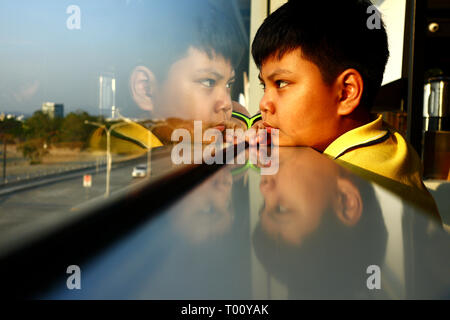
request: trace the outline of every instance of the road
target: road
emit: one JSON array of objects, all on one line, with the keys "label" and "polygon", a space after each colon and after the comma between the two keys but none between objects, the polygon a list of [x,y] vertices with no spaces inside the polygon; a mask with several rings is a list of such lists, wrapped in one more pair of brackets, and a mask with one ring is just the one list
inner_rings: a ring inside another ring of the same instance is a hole
[{"label": "road", "polygon": [[[50,183],[0,196],[0,233],[9,232],[19,227],[55,213],[66,215],[72,214],[80,207],[84,207],[89,203],[97,200],[108,201],[104,198],[106,186],[106,174],[105,170],[96,173],[95,168],[92,174],[92,186],[88,188],[83,187],[83,172],[72,178]],[[119,166],[113,166],[110,178],[110,193],[113,194],[136,184],[148,181],[148,178],[132,178],[131,173],[134,166],[136,166],[136,160],[127,164],[122,164]],[[167,165],[167,159],[159,159],[152,161],[152,171],[151,180],[172,168]]]}]

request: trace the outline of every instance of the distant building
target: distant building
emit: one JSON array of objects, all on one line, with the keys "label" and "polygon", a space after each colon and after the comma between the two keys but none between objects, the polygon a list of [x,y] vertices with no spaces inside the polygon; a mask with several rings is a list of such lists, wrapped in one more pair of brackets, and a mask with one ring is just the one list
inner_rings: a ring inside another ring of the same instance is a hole
[{"label": "distant building", "polygon": [[0,115],[0,121],[4,121],[6,119],[14,119],[21,122],[25,120],[25,116],[24,114],[16,113],[9,113],[1,112]]},{"label": "distant building", "polygon": [[106,115],[111,114],[112,119],[116,118],[116,108],[115,104],[116,94],[116,80],[114,74],[108,73],[104,73],[99,76],[99,103],[100,115]]},{"label": "distant building", "polygon": [[51,102],[46,102],[42,104],[42,112],[45,114],[49,115],[49,117],[53,119],[53,118],[57,117],[62,118],[64,117],[64,105]]}]

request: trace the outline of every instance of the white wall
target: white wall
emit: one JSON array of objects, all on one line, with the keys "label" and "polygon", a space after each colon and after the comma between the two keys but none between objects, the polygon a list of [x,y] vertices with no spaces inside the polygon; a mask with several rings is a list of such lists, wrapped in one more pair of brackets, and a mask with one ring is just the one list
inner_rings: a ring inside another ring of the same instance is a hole
[{"label": "white wall", "polygon": [[373,2],[382,14],[382,17],[385,23],[388,36],[390,55],[386,68],[382,85],[400,79],[402,71],[403,51],[405,13],[406,9],[406,0],[379,0]]},{"label": "white wall", "polygon": [[[260,86],[258,77],[259,71],[254,63],[253,59],[251,55],[251,44],[257,31],[259,27],[267,16],[267,0],[251,0],[251,14],[250,37],[250,52],[249,75],[249,91],[248,104],[247,108],[252,116],[253,115],[259,112],[259,103],[263,96],[263,92]],[[279,8],[283,4],[287,2],[287,0],[270,0],[270,8],[272,12]]]},{"label": "white wall", "polygon": [[266,1],[258,0],[251,0],[251,9],[250,32],[250,40],[249,75],[249,88],[248,105],[246,106],[251,115],[253,115],[259,112],[259,102],[262,98],[263,92],[260,87],[258,77],[259,71],[254,62],[251,53],[251,45],[253,41],[255,35],[259,27],[267,16],[267,5]]},{"label": "white wall", "polygon": [[281,6],[288,1],[284,0],[269,0],[271,1],[270,4],[270,9],[271,13],[278,9]]}]

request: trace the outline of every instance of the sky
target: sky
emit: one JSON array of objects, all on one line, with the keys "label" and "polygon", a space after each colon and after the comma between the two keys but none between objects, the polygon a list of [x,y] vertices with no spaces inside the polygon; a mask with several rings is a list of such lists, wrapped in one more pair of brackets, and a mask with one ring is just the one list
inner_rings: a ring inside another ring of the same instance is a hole
[{"label": "sky", "polygon": [[[152,19],[152,1],[126,0],[0,0],[0,112],[10,112],[30,114],[41,108],[42,102],[64,103],[65,113],[82,109],[92,114],[99,114],[98,104],[99,76],[104,73],[114,73],[117,79],[116,104],[125,115],[134,116],[138,112],[128,93],[128,76],[137,59],[134,49],[145,44],[139,43],[136,31],[141,28],[147,19]],[[67,25],[68,19],[72,26],[77,24],[72,12],[66,13],[69,5],[77,5],[80,10],[80,29],[69,29]]]},{"label": "sky", "polygon": [[[106,74],[114,74],[116,81],[116,107],[120,108],[120,113],[128,117],[141,117],[145,111],[139,109],[131,99],[128,83],[132,68],[148,60],[150,52],[154,63],[164,56],[163,44],[168,39],[187,39],[190,35],[186,28],[180,33],[188,11],[193,13],[204,12],[197,9],[203,0],[92,0],[0,0],[0,112],[24,113],[29,115],[40,109],[44,102],[63,103],[65,114],[82,109],[94,115],[99,115],[99,76]],[[230,0],[206,0],[221,10],[230,10]],[[75,5],[79,12],[67,10]]]}]

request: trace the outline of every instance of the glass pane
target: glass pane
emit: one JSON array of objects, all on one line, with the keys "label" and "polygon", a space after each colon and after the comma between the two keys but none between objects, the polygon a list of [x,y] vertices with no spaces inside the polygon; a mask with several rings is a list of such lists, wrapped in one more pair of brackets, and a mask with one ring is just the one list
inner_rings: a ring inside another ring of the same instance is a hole
[{"label": "glass pane", "polygon": [[153,181],[178,168],[170,160],[170,147],[179,141],[171,140],[174,129],[188,129],[193,135],[194,121],[201,121],[201,129],[231,126],[231,111],[243,90],[244,73],[248,67],[248,41],[249,1],[201,0],[188,1],[92,0],[77,1],[75,5],[68,1],[34,1],[20,0],[0,2],[0,124],[2,168],[0,191],[0,232],[13,230],[29,223],[34,224],[45,216],[56,214],[66,217],[91,204],[105,201],[110,197],[134,186]]}]

